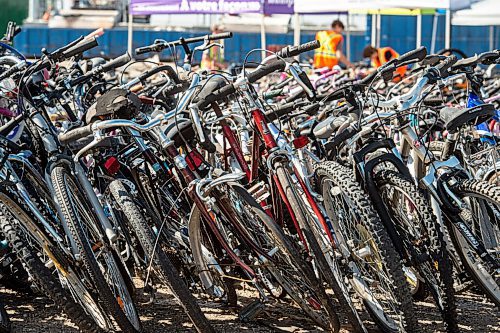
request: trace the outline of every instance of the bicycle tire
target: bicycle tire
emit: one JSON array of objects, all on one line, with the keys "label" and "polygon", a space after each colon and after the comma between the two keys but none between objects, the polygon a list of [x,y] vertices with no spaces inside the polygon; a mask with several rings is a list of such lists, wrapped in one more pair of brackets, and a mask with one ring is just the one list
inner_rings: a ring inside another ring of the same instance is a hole
[{"label": "bicycle tire", "polygon": [[318,235],[309,224],[306,211],[301,202],[302,200],[295,187],[291,178],[289,171],[281,161],[274,162],[274,171],[278,179],[279,183],[291,205],[292,212],[295,216],[298,223],[314,256],[315,261],[321,271],[321,275],[332,289],[343,312],[347,313],[348,318],[355,331],[360,332],[365,331],[364,325],[350,304],[350,299],[343,293],[343,289],[332,274],[330,274],[330,267],[326,259],[322,249],[316,238]]},{"label": "bicycle tire", "polygon": [[160,245],[156,245],[156,237],[133,198],[120,180],[113,180],[109,185],[109,189],[118,206],[120,207],[133,231],[136,235],[146,255],[148,263],[152,253],[153,261],[156,271],[162,282],[169,287],[199,333],[203,333],[215,332],[210,323],[201,310],[195,298],[190,292],[188,287],[180,278],[176,269]]},{"label": "bicycle tire", "polygon": [[[399,328],[391,325],[381,319],[388,315],[376,313],[374,305],[362,298],[369,313],[378,326],[385,332],[397,332],[401,329],[411,332],[420,332],[420,327],[414,314],[412,298],[402,269],[403,265],[400,257],[392,245],[388,235],[366,194],[362,189],[360,185],[354,178],[351,170],[347,169],[336,162],[327,161],[317,164],[316,169],[316,174],[321,181],[323,198],[328,209],[328,203],[326,193],[333,189],[346,198],[352,205],[351,210],[355,210],[359,217],[356,229],[358,233],[364,232],[371,241],[369,245],[377,255],[377,259],[382,267],[385,273],[389,278],[387,289],[392,291],[392,296],[395,300],[398,311],[397,316],[401,317],[401,323]],[[337,237],[343,236],[339,240],[346,244],[341,226],[334,223],[336,219],[331,219]],[[334,187],[327,187],[325,180],[330,181]],[[354,253],[354,249],[348,251]],[[346,237],[350,239],[354,237]]]},{"label": "bicycle tire", "polygon": [[[241,210],[243,205],[248,205],[244,211],[250,210],[256,215],[251,219],[250,224],[244,224],[242,216],[238,217],[238,222],[249,237],[258,245],[263,245],[262,239],[269,240],[268,235],[274,239],[269,241],[275,246],[281,249],[282,253],[290,257],[286,265],[296,267],[296,274],[307,280],[306,284],[301,285],[311,291],[311,285],[315,286],[319,284],[312,271],[294,248],[291,242],[283,233],[278,225],[264,212],[262,208],[248,192],[240,185],[232,182],[231,185],[224,184],[218,189],[218,193],[214,196],[218,198],[217,203],[226,207],[232,207],[232,213],[237,214],[236,211]],[[322,327],[329,326],[324,324],[328,319],[324,318],[312,309],[312,305],[300,294],[306,290],[297,288],[297,283],[291,283],[279,269],[275,269],[279,259],[276,252],[270,260],[265,262],[264,266],[292,299],[316,324]],[[200,232],[201,215],[198,207],[193,207],[192,219],[190,222],[190,239],[200,239],[200,236],[195,234]],[[207,266],[201,254],[202,250],[198,249],[201,244],[193,242],[192,246],[195,257],[195,261],[200,264],[199,268],[202,270]],[[324,291],[319,291],[322,287],[313,287],[313,293],[324,293]],[[257,218],[260,222],[258,231],[255,229]],[[228,199],[231,192],[238,194],[239,197],[232,196]],[[334,312],[333,305],[330,311]],[[233,204],[241,207],[236,208]],[[241,203],[242,199],[246,203]],[[242,235],[239,238],[243,239]]]},{"label": "bicycle tire", "polygon": [[[84,310],[81,306],[74,302],[69,292],[65,290],[55,278],[49,268],[44,265],[38,256],[33,254],[30,246],[24,242],[19,229],[15,227],[15,223],[14,218],[6,206],[2,203],[0,206],[0,229],[14,250],[15,250],[23,264],[29,272],[38,288],[61,309],[76,326],[84,332],[91,333],[99,333],[104,332]],[[18,213],[24,211],[20,207]],[[21,218],[21,213],[16,215]],[[5,198],[1,201],[5,202]]]},{"label": "bicycle tire", "polygon": [[[493,281],[491,276],[482,276],[482,269],[473,262],[470,256],[476,256],[475,261],[481,261],[473,252],[467,249],[469,246],[460,232],[454,227],[450,225],[450,235],[454,245],[468,273],[485,294],[496,306],[500,306],[500,287],[499,289],[500,277]],[[496,226],[496,242],[500,241],[500,236],[499,232],[500,228],[500,202],[500,187],[496,186],[485,181],[471,180],[459,180],[452,188],[453,192],[461,199],[472,197],[490,201],[495,206],[491,209],[495,209],[496,218],[495,222]],[[461,214],[462,221],[470,226],[476,222],[469,211],[465,214]],[[496,261],[500,260],[497,253]]]},{"label": "bicycle tire", "polygon": [[[458,325],[454,287],[452,264],[450,259],[447,254],[447,250],[442,231],[423,193],[415,186],[413,182],[402,175],[398,172],[391,170],[383,170],[374,174],[374,179],[384,201],[384,193],[394,190],[404,192],[407,197],[410,201],[411,209],[419,215],[413,219],[416,223],[421,224],[414,229],[420,229],[419,235],[410,235],[412,228],[401,221],[404,217],[399,215],[400,209],[395,210],[390,207],[402,207],[395,202],[386,202],[386,207],[394,218],[395,223],[405,224],[399,230],[409,231],[405,234],[411,237],[409,246],[414,246],[419,245],[425,253],[430,255],[429,260],[426,260],[426,265],[421,268],[418,264],[416,268],[430,286],[431,292],[442,315],[446,328],[447,332],[459,332]],[[433,277],[427,277],[427,270],[431,270],[431,273],[436,276],[437,281],[429,281]],[[405,236],[401,235],[403,240],[408,238]]]},{"label": "bicycle tire", "polygon": [[[117,268],[115,258],[111,252],[105,253],[108,264],[114,264],[113,271],[115,278],[119,278],[120,295],[114,295],[103,274],[95,256],[92,246],[89,242],[88,233],[84,230],[79,217],[79,212],[71,198],[75,196],[81,196],[78,199],[81,204],[85,204],[86,199],[80,191],[75,180],[65,167],[61,166],[55,166],[51,173],[51,178],[57,203],[59,206],[61,213],[76,244],[79,255],[82,264],[86,270],[98,292],[99,301],[115,320],[118,325],[124,332],[130,333],[141,332],[141,327],[140,320],[119,268]],[[87,223],[95,223],[95,228],[99,228],[99,222],[96,222],[98,217],[93,216],[92,209],[87,207],[85,213],[90,214]],[[130,313],[134,322],[133,324],[123,311],[120,303],[127,302],[127,306],[123,305]],[[72,188],[69,188],[67,182],[71,182]]]},{"label": "bicycle tire", "polygon": [[[292,242],[285,234],[272,218],[267,214],[257,202],[241,185],[233,184],[231,187],[249,206],[255,213],[262,222],[264,230],[258,230],[251,235],[253,239],[262,238],[264,233],[274,239],[270,240],[271,246],[275,246],[279,247],[287,258],[275,257],[274,255],[271,260],[272,264],[267,267],[278,281],[286,291],[289,296],[294,300],[311,319],[324,327],[324,320],[315,311],[311,309],[311,303],[300,294],[308,290],[312,290],[316,297],[328,298],[320,286],[320,281],[318,281],[311,266],[304,260]],[[290,282],[282,271],[285,270],[275,270],[273,266],[277,266],[279,260],[284,261],[283,266],[288,267],[295,266],[294,270],[298,276],[294,280],[300,280],[305,279],[307,282],[300,285],[300,281],[294,282]],[[334,313],[333,305],[325,301],[323,303],[332,308],[325,312],[330,313]],[[248,225],[242,225],[249,232],[253,229]],[[242,222],[243,218],[238,220]],[[230,202],[236,203],[234,200]]]}]

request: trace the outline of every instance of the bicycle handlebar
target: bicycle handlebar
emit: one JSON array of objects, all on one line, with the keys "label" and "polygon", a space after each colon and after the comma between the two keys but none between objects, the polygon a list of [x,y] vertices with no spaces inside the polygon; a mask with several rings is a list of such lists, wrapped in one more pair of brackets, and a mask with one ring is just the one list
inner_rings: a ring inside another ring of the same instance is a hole
[{"label": "bicycle handlebar", "polygon": [[94,76],[98,74],[106,72],[119,67],[123,66],[128,63],[131,59],[130,54],[129,56],[128,52],[117,58],[102,65],[98,66],[85,74],[70,81],[69,84],[72,87],[87,81]]},{"label": "bicycle handlebar", "polygon": [[160,52],[168,47],[172,47],[179,46],[183,44],[189,44],[193,43],[202,42],[206,40],[211,41],[232,38],[233,35],[232,32],[225,32],[223,33],[206,35],[204,36],[189,38],[175,41],[171,42],[161,41],[156,41],[152,44],[147,46],[141,47],[135,49],[135,53],[138,55],[150,52]]},{"label": "bicycle handlebar", "polygon": [[98,44],[96,37],[88,38],[86,39],[82,36],[76,40],[62,47],[51,53],[47,54],[47,58],[38,63],[33,67],[33,71],[39,71],[43,69],[47,69],[51,67],[51,60],[56,61],[61,61],[72,57],[73,56],[80,54],[97,46]]},{"label": "bicycle handlebar", "polygon": [[90,124],[85,126],[73,129],[65,133],[60,134],[59,133],[58,138],[61,144],[65,144],[69,142],[74,141],[87,136],[93,133],[92,128],[92,124]]},{"label": "bicycle handlebar", "polygon": [[23,69],[28,64],[24,60],[11,67],[1,74],[0,75],[0,81],[1,81],[9,77],[15,73]]},{"label": "bicycle handlebar", "polygon": [[452,55],[448,57],[442,62],[436,66],[434,68],[438,71],[441,78],[447,77],[449,75],[448,70],[450,68],[456,63],[458,59],[457,58],[455,55]]}]

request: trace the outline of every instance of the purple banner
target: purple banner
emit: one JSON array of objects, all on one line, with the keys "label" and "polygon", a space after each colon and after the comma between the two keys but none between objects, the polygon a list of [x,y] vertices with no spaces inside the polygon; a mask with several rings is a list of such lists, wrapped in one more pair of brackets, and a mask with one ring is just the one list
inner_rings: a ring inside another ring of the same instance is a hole
[{"label": "purple banner", "polygon": [[275,14],[292,14],[294,0],[203,0],[130,0],[130,13],[134,15],[167,14],[231,14],[254,13],[263,13],[268,15]]},{"label": "purple banner", "polygon": [[264,5],[264,14],[268,15],[277,14],[293,14],[294,12],[294,0],[265,0]]}]

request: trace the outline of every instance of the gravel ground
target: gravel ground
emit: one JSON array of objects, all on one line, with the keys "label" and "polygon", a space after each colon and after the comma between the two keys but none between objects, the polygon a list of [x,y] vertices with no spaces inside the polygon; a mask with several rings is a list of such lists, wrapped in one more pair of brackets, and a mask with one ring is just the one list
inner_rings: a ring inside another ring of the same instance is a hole
[{"label": "gravel ground", "polygon": [[[219,332],[250,332],[254,333],[275,332],[323,332],[301,314],[300,309],[285,300],[268,305],[266,309],[254,322],[247,324],[240,323],[234,310],[229,309],[221,304],[201,300],[203,310]],[[1,288],[0,293],[11,319],[14,333],[74,333],[79,332],[53,304],[43,297],[24,294]],[[159,290],[156,298],[152,304],[139,303],[139,309],[145,332],[149,333],[172,332],[193,332],[192,327],[167,290]],[[493,304],[485,300],[483,296],[468,291],[458,296],[459,318],[462,332],[500,332],[500,312]],[[418,302],[417,311],[424,333],[443,332],[440,317],[432,303],[428,302]],[[239,300],[242,304],[247,304],[253,300],[254,293],[248,290],[238,290]],[[370,332],[379,332],[373,324],[369,325]],[[346,325],[341,333],[349,332]]]}]

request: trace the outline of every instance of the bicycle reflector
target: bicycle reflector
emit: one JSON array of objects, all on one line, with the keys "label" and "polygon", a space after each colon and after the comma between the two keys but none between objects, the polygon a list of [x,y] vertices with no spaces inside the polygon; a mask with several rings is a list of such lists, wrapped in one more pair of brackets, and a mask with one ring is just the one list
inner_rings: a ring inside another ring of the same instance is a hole
[{"label": "bicycle reflector", "polygon": [[120,168],[120,164],[117,158],[113,156],[112,156],[108,158],[104,164],[104,166],[107,171],[110,175],[114,175],[118,172]]},{"label": "bicycle reflector", "polygon": [[292,141],[295,148],[298,149],[299,149],[305,146],[309,143],[309,138],[306,136],[303,135],[296,138]]},{"label": "bicycle reflector", "polygon": [[189,168],[193,171],[200,171],[199,169],[200,167],[203,163],[203,159],[201,155],[197,152],[193,150],[188,153],[186,157],[186,161]]}]

